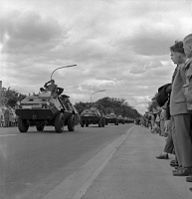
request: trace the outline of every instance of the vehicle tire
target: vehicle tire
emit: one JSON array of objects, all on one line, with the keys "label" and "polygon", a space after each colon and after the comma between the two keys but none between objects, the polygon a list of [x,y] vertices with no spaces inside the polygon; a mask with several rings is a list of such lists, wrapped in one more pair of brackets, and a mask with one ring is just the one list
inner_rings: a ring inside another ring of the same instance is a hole
[{"label": "vehicle tire", "polygon": [[84,123],[82,121],[81,126],[82,127],[84,127]]},{"label": "vehicle tire", "polygon": [[86,123],[86,127],[90,126],[88,125],[90,124]]},{"label": "vehicle tire", "polygon": [[44,129],[44,123],[42,122],[38,123],[37,122],[36,127],[37,131],[42,132]]},{"label": "vehicle tire", "polygon": [[98,127],[102,127],[102,119],[100,119],[98,123]]},{"label": "vehicle tire", "polygon": [[72,132],[73,130],[74,132],[75,126],[75,120],[74,115],[71,115],[67,122],[68,130]]},{"label": "vehicle tire", "polygon": [[115,125],[119,125],[118,120],[117,122],[116,120]]},{"label": "vehicle tire", "polygon": [[55,121],[55,126],[54,124],[55,128],[55,131],[58,133],[62,133],[64,129],[64,117],[63,113],[60,113],[56,116]]},{"label": "vehicle tire", "polygon": [[24,120],[19,118],[18,121],[18,128],[21,133],[26,133],[27,132],[29,127],[29,122],[28,124],[27,120]]},{"label": "vehicle tire", "polygon": [[102,120],[102,127],[105,127],[106,122],[104,118]]}]

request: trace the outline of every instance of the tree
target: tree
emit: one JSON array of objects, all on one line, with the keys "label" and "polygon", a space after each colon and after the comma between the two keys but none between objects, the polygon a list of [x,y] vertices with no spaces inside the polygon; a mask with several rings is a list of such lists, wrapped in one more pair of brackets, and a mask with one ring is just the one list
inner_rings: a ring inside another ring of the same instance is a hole
[{"label": "tree", "polygon": [[112,112],[118,115],[122,115],[123,117],[136,118],[141,116],[137,111],[137,110],[130,106],[129,105],[126,101],[125,99],[114,98],[106,97],[101,99],[100,99],[94,103],[90,103],[86,102],[85,103],[81,102],[75,104],[75,106],[79,112],[80,113],[86,108],[91,108],[89,107],[94,106],[96,107],[104,113],[107,114],[112,113]]},{"label": "tree", "polygon": [[14,90],[10,89],[10,86],[8,89],[4,88],[3,89],[2,93],[0,94],[2,95],[1,98],[1,104],[6,106],[15,107],[15,106],[17,102],[17,101],[21,101],[25,96],[26,95],[21,94],[18,92]]},{"label": "tree", "polygon": [[78,111],[80,113],[85,109],[92,107],[94,104],[95,103],[85,102],[78,102],[80,103],[76,103],[75,106],[75,107]]}]

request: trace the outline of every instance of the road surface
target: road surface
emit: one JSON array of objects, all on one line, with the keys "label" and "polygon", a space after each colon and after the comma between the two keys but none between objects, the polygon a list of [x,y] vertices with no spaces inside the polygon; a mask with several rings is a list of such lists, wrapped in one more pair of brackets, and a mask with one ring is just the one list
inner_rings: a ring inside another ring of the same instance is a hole
[{"label": "road surface", "polygon": [[93,125],[87,128],[81,128],[78,125],[75,132],[65,132],[61,134],[54,133],[53,128],[48,128],[42,133],[36,132],[35,128],[30,128],[28,133],[19,133],[16,127],[8,128],[0,128],[0,199],[40,199],[61,182],[68,176],[76,171],[89,160],[92,158],[100,151],[113,141],[127,132],[131,125],[126,124],[117,126],[109,125],[104,128],[99,128]]}]

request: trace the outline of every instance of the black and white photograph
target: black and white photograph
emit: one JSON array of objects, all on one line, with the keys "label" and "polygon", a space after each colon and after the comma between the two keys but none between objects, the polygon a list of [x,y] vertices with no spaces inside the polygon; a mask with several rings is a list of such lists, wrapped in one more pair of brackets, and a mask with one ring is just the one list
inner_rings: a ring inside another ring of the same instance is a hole
[{"label": "black and white photograph", "polygon": [[0,0],[0,199],[192,199],[192,0]]}]

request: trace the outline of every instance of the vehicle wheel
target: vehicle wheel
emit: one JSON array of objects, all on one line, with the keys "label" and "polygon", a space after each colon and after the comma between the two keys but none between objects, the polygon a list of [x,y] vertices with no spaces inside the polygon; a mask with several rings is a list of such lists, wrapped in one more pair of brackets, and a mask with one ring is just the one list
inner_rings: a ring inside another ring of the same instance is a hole
[{"label": "vehicle wheel", "polygon": [[119,125],[118,120],[117,122],[116,120],[115,125]]},{"label": "vehicle wheel", "polygon": [[102,120],[102,127],[105,127],[105,122],[106,124],[104,117]]},{"label": "vehicle wheel", "polygon": [[71,115],[71,116],[68,120],[67,124],[69,132],[70,131],[74,131],[75,124],[75,120],[74,115]]},{"label": "vehicle wheel", "polygon": [[37,131],[42,132],[44,129],[44,123],[42,122],[38,123],[37,122],[36,127]]},{"label": "vehicle wheel", "polygon": [[102,127],[102,119],[100,119],[98,123],[98,127]]},{"label": "vehicle wheel", "polygon": [[88,125],[90,124],[86,123],[86,127],[90,126]]},{"label": "vehicle wheel", "polygon": [[81,123],[81,127],[84,127],[84,123]]},{"label": "vehicle wheel", "polygon": [[55,125],[55,130],[57,133],[61,133],[63,131],[64,127],[64,117],[63,113],[59,113],[56,117],[55,119],[55,123],[54,127]]},{"label": "vehicle wheel", "polygon": [[29,125],[27,121],[28,120],[24,120],[19,118],[18,121],[18,128],[21,133],[26,133],[28,131]]}]

